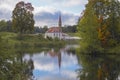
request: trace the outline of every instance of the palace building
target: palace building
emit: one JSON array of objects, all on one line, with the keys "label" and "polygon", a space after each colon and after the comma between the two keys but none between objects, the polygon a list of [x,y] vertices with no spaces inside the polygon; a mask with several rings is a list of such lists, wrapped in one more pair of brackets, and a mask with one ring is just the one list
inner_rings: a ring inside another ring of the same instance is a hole
[{"label": "palace building", "polygon": [[59,15],[58,23],[58,27],[52,27],[48,29],[45,33],[45,38],[50,37],[54,39],[55,38],[57,38],[61,40],[61,39],[66,40],[70,40],[81,39],[78,37],[72,37],[67,34],[62,32],[62,24],[61,15]]},{"label": "palace building", "polygon": [[54,39],[54,38],[63,39],[62,27],[61,29],[62,25],[61,15],[59,15],[58,27],[52,27],[47,30],[45,34],[45,38],[50,37]]}]

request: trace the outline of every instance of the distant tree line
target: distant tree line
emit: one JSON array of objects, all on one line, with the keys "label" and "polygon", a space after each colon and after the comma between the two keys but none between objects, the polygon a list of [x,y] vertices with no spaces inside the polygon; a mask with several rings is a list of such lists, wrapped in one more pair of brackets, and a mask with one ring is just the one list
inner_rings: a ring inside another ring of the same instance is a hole
[{"label": "distant tree line", "polygon": [[34,33],[45,33],[48,29],[48,27],[47,26],[41,27],[36,26],[35,28],[34,26]]},{"label": "distant tree line", "polygon": [[70,25],[62,27],[62,31],[66,33],[73,33],[77,32],[77,25]]},{"label": "distant tree line", "polygon": [[[13,28],[12,21],[10,20],[6,21],[4,20],[0,20],[0,32],[16,32]],[[36,33],[45,33],[48,29],[48,27],[47,26],[41,27],[35,26],[33,32]]]},{"label": "distant tree line", "polygon": [[[62,27],[62,32],[69,33],[73,33],[77,32],[77,25],[70,25]],[[48,30],[48,26],[40,27],[36,26],[34,29],[34,33],[44,33]]]},{"label": "distant tree line", "polygon": [[9,19],[9,21],[1,20],[0,23],[0,32],[13,32],[12,25],[12,23]]},{"label": "distant tree line", "polygon": [[[12,26],[12,21],[11,20],[5,21],[6,20],[1,20],[0,23],[0,32],[15,32],[15,31]],[[66,33],[73,33],[77,32],[77,25],[70,25],[62,27],[62,31]],[[44,33],[48,30],[48,26],[38,27],[40,26],[35,26],[33,32],[36,33]]]}]

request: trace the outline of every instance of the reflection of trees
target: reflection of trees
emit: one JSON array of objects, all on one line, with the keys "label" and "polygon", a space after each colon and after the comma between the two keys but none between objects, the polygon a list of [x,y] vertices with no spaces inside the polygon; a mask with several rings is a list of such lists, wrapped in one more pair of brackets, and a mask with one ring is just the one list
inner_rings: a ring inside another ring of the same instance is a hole
[{"label": "reflection of trees", "polygon": [[71,49],[66,50],[67,54],[70,54],[75,55],[76,54],[76,50],[73,48],[69,48]]},{"label": "reflection of trees", "polygon": [[23,58],[23,53],[19,51],[21,53],[15,53],[14,50],[10,50],[5,47],[6,45],[7,47],[7,43],[5,46],[5,43],[1,43],[0,41],[0,80],[26,80],[31,79],[33,75],[32,72],[33,68],[34,68],[32,59],[31,59],[28,61],[23,61],[22,56]]},{"label": "reflection of trees", "polygon": [[78,76],[80,80],[118,80],[118,77],[120,73],[120,62],[119,55],[90,55],[78,54],[78,61],[79,63],[82,67],[82,69],[78,70]]}]

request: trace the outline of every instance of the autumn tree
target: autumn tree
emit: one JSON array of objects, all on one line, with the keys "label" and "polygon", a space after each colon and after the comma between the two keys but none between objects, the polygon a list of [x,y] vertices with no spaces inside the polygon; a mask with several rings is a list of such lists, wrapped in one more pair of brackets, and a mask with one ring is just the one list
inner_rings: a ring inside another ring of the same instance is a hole
[{"label": "autumn tree", "polygon": [[94,9],[100,24],[99,27],[99,33],[98,31],[99,35],[99,38],[101,41],[102,46],[104,47],[108,46],[107,47],[113,46],[112,47],[116,46],[119,42],[120,38],[120,33],[119,35],[120,31],[120,27],[119,29],[120,23],[119,25],[120,21],[120,2],[117,0],[93,0],[94,4],[93,7]]},{"label": "autumn tree", "polygon": [[[86,5],[86,9],[85,9],[83,14],[81,18],[78,23],[78,29],[81,39],[82,37],[81,43],[85,46],[86,44],[89,45],[93,46],[91,47],[90,47],[91,48],[94,46],[98,45],[100,47],[96,49],[100,49],[105,50],[109,49],[110,51],[112,47],[113,48],[114,48],[119,46],[120,42],[119,39],[120,41],[120,1],[116,0],[88,0],[88,4]],[[97,42],[96,45],[91,42],[90,42],[91,39],[94,43]],[[94,35],[92,35],[92,31],[94,30]],[[89,34],[86,34],[86,32],[89,32]],[[94,41],[95,39],[98,41]],[[89,48],[89,47],[87,45],[87,48]],[[95,49],[93,51],[97,50]],[[95,25],[92,24],[97,24]],[[87,49],[90,50],[91,50],[91,49]],[[90,37],[90,40],[89,39]],[[94,37],[94,40],[93,39]]]},{"label": "autumn tree", "polygon": [[22,1],[20,2],[18,2],[15,7],[12,14],[12,19],[13,29],[17,32],[22,33],[20,34],[25,33],[29,32],[29,33],[33,31],[34,29],[34,24],[33,13],[32,12],[34,9],[31,4],[32,3],[26,3]]}]

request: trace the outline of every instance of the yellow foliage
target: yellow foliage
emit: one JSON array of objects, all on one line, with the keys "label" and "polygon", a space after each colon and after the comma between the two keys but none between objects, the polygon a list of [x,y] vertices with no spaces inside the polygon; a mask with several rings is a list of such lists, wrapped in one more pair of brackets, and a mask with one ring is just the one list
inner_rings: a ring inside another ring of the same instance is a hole
[{"label": "yellow foliage", "polygon": [[[107,43],[107,41],[110,35],[110,33],[107,28],[107,26],[108,25],[105,24],[101,25],[98,29],[98,38],[101,42],[103,46],[104,44],[104,47]],[[100,23],[102,20],[102,18],[100,18]]]},{"label": "yellow foliage", "polygon": [[98,71],[98,80],[101,80],[102,79],[102,75],[103,73],[101,68],[99,68]]}]

